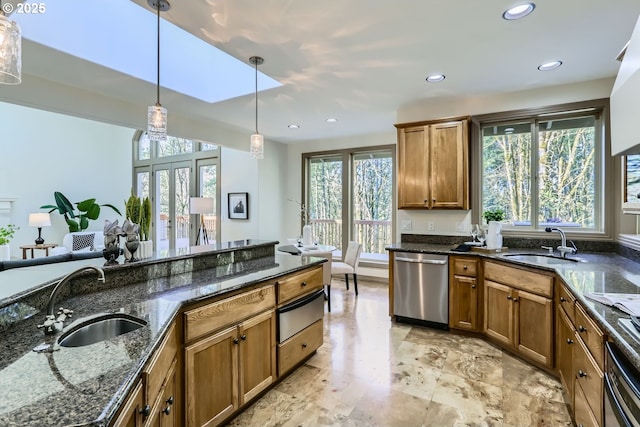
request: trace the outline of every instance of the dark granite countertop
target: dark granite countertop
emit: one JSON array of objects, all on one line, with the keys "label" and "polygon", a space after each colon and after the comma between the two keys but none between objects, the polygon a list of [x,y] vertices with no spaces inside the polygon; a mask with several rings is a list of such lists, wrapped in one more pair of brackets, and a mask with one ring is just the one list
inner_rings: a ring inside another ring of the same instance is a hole
[{"label": "dark granite countertop", "polygon": [[[325,261],[318,258],[297,257],[288,255],[272,255],[253,259],[242,260],[196,271],[184,271],[155,278],[138,278],[139,282],[119,287],[109,287],[68,297],[57,304],[73,310],[75,319],[98,313],[122,312],[147,320],[146,326],[118,337],[84,347],[62,348],[52,352],[38,353],[31,350],[40,344],[54,342],[57,336],[47,337],[36,326],[44,320],[44,311],[29,305],[28,299],[13,298],[0,302],[2,349],[0,356],[0,387],[4,392],[0,404],[0,426],[104,426],[108,424],[137,378],[142,368],[181,308],[188,304],[229,293],[281,275],[300,270]],[[111,275],[108,267],[105,271],[107,282],[118,278]],[[135,268],[121,269],[126,274],[134,274]],[[212,248],[223,252],[228,248]],[[174,260],[183,254],[175,254]],[[159,258],[149,262],[157,263]]]},{"label": "dark granite countertop", "polygon": [[580,253],[573,257],[584,261],[564,264],[545,265],[529,262],[516,260],[509,258],[509,254],[525,253],[546,254],[543,250],[519,249],[509,249],[506,253],[494,254],[475,252],[460,252],[451,250],[458,245],[449,245],[421,243],[397,243],[386,248],[390,251],[402,252],[432,253],[454,255],[475,256],[509,262],[515,264],[543,269],[557,272],[561,278],[573,292],[579,302],[598,323],[610,338],[630,360],[636,367],[640,368],[640,332],[636,339],[620,322],[621,319],[629,319],[629,315],[615,308],[606,306],[586,298],[584,294],[592,292],[640,294],[640,264],[622,256],[614,254],[598,253]]}]

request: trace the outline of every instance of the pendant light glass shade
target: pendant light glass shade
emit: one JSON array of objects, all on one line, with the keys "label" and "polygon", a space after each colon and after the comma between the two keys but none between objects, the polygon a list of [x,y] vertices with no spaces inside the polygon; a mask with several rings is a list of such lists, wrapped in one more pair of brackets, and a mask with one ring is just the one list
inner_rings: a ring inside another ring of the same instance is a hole
[{"label": "pendant light glass shade", "polygon": [[147,136],[150,141],[166,141],[167,135],[167,109],[158,104],[153,106],[148,106],[147,123]]},{"label": "pendant light glass shade", "polygon": [[10,20],[2,13],[0,13],[0,84],[9,84],[13,85],[21,83],[21,31],[19,25],[15,22]]},{"label": "pendant light glass shade", "polygon": [[250,140],[250,154],[252,158],[257,159],[264,159],[264,139],[262,135],[256,133],[251,135]]},{"label": "pendant light glass shade", "polygon": [[157,10],[157,70],[156,101],[155,105],[148,107],[147,114],[147,135],[149,140],[161,142],[166,141],[167,137],[167,109],[161,106],[160,101],[160,12],[165,11],[170,9],[170,4],[165,0],[148,0],[149,5]]},{"label": "pendant light glass shade", "polygon": [[252,158],[257,159],[264,159],[264,139],[262,135],[258,133],[258,86],[257,82],[258,76],[258,65],[262,64],[264,61],[263,57],[253,56],[249,59],[251,64],[255,65],[255,133],[251,135],[250,140],[250,154]]}]

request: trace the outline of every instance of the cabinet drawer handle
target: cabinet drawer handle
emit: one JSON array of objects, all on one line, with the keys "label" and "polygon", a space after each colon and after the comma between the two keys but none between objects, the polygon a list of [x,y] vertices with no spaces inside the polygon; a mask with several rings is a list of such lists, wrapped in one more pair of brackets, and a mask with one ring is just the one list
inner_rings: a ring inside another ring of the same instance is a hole
[{"label": "cabinet drawer handle", "polygon": [[587,373],[581,370],[578,371],[578,376],[582,378],[587,376]]},{"label": "cabinet drawer handle", "polygon": [[580,333],[581,332],[582,334],[582,332],[586,332],[586,328],[584,326],[580,325],[578,329]]},{"label": "cabinet drawer handle", "polygon": [[145,417],[146,417],[150,414],[151,410],[150,404],[149,406],[148,404],[144,406],[139,412],[141,414]]},{"label": "cabinet drawer handle", "polygon": [[174,402],[174,397],[172,394],[166,401],[167,404],[172,405]]},{"label": "cabinet drawer handle", "polygon": [[467,270],[468,269],[467,265],[463,265],[463,270]]},{"label": "cabinet drawer handle", "polygon": [[575,342],[571,339],[569,338],[565,341],[567,341],[567,344],[572,344]]},{"label": "cabinet drawer handle", "polygon": [[170,415],[171,410],[171,406],[166,406],[168,407],[166,407],[161,411],[166,415]]},{"label": "cabinet drawer handle", "polygon": [[566,302],[567,301],[564,297],[560,297],[560,301],[562,302]]},{"label": "cabinet drawer handle", "polygon": [[305,343],[303,343],[302,346],[302,348],[307,348],[307,344]]},{"label": "cabinet drawer handle", "polygon": [[471,288],[476,288],[476,285],[471,285]]},{"label": "cabinet drawer handle", "polygon": [[302,282],[301,285],[303,287],[304,287],[308,284],[306,282]]}]

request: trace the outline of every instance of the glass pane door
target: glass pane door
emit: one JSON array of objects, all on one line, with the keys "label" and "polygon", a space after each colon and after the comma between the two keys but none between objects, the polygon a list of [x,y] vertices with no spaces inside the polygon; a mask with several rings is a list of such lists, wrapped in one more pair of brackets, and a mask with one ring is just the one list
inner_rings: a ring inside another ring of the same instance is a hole
[{"label": "glass pane door", "polygon": [[342,207],[343,165],[341,156],[331,156],[333,157],[313,158],[309,161],[308,179],[309,223],[313,229],[313,236],[322,244],[330,245],[342,248],[342,223],[343,211]]},{"label": "glass pane door", "polygon": [[190,244],[190,226],[189,203],[191,176],[190,162],[179,162],[154,166],[154,182],[155,194],[154,201],[155,223],[155,235],[156,247],[159,252],[175,249],[188,248]]},{"label": "glass pane door", "polygon": [[213,198],[214,202],[214,208],[212,213],[203,214],[203,218],[209,244],[213,244],[218,240],[217,235],[218,219],[219,215],[217,201],[218,187],[217,172],[218,168],[217,161],[213,160],[203,160],[197,162],[198,176],[198,189],[197,196],[202,197]]},{"label": "glass pane door", "polygon": [[353,206],[352,223],[353,237],[355,241],[362,244],[362,253],[371,258],[370,254],[377,254],[386,255],[385,247],[392,243],[392,239],[393,165],[391,153],[387,151],[383,152],[357,153],[353,155],[353,191]]}]

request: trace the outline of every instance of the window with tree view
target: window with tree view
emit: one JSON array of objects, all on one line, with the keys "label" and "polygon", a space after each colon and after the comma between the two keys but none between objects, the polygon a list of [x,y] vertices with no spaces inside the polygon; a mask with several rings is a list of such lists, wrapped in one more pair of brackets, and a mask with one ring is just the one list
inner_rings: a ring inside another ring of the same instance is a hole
[{"label": "window with tree view", "polygon": [[598,129],[599,115],[593,114],[578,116],[554,116],[521,121],[483,124],[481,128],[482,140],[482,212],[501,208],[506,214],[506,219],[512,222],[514,226],[536,229],[555,226],[589,230],[600,230],[602,226],[600,195],[601,187],[596,179],[598,175],[598,163],[602,157],[602,142]]}]

